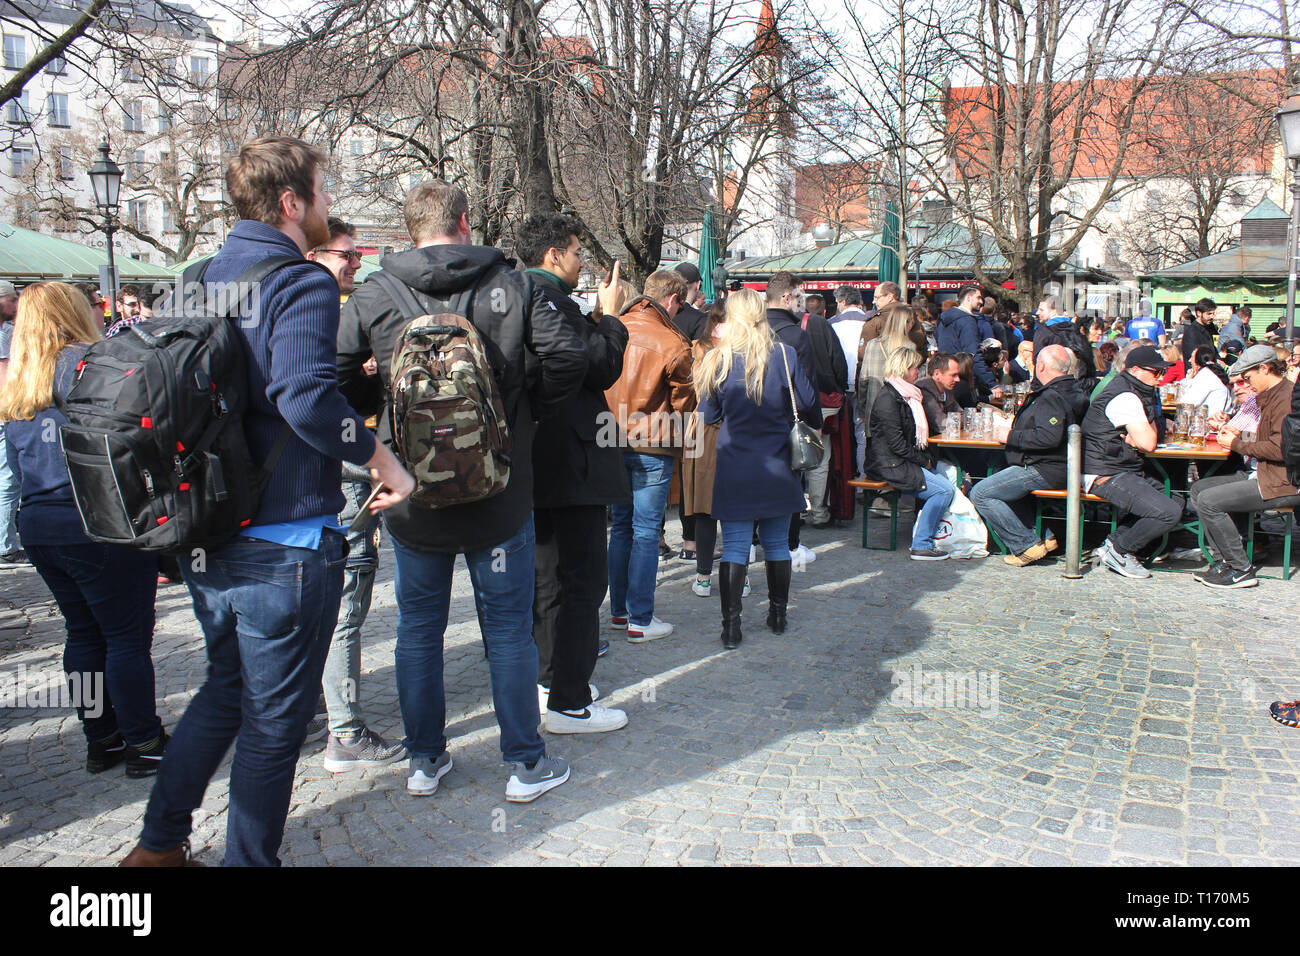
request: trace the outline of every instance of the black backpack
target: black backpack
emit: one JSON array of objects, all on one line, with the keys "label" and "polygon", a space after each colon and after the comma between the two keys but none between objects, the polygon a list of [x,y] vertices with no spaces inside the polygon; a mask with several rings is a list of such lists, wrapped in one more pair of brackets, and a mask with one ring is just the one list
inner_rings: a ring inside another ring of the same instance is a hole
[{"label": "black backpack", "polygon": [[215,547],[235,536],[256,515],[262,492],[293,431],[285,424],[265,462],[253,462],[243,427],[243,415],[249,404],[247,362],[241,335],[233,320],[249,292],[256,302],[257,283],[284,266],[307,263],[307,259],[279,256],[262,260],[223,288],[229,301],[212,303],[202,284],[210,260],[187,269],[177,291],[159,313],[91,346],[79,364],[72,389],[56,403],[69,422],[60,427],[62,446],[74,496],[87,535],[93,540],[162,554]]},{"label": "black backpack", "polygon": [[[1297,409],[1297,401],[1293,396],[1292,405],[1292,410],[1284,419],[1282,425],[1280,446],[1283,464],[1287,467],[1288,480],[1294,485],[1300,486],[1300,409]],[[1300,390],[1300,384],[1293,387]]]}]

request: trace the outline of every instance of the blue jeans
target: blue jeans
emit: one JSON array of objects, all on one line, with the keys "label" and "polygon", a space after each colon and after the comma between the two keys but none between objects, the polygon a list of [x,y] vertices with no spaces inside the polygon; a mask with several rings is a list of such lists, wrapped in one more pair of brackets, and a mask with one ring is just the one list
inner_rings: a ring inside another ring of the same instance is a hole
[{"label": "blue jeans", "polygon": [[207,786],[233,742],[235,753],[230,773],[225,866],[276,866],[290,800],[295,766],[318,697],[323,666],[338,611],[347,544],[343,534],[326,529],[317,550],[285,546],[257,539],[238,538],[200,560],[182,557],[181,565],[207,645],[208,675],[177,726],[159,770],[147,808],[140,844],[157,852],[177,846],[190,835],[192,811],[200,805]]},{"label": "blue jeans", "polygon": [[6,440],[3,426],[0,422],[0,555],[7,554],[18,549],[15,522],[16,513],[20,492],[20,483],[9,466],[6,447]]},{"label": "blue jeans", "polygon": [[[764,551],[764,561],[778,561],[789,560],[788,535],[790,524],[790,516],[782,515],[757,520],[759,539]],[[722,562],[747,564],[755,521],[751,520],[721,521],[723,544]]]},{"label": "blue jeans", "polygon": [[151,656],[157,581],[157,560],[153,555],[130,549],[88,542],[68,545],[27,545],[27,554],[56,600],[65,621],[66,639],[63,661],[65,673],[103,675],[104,705],[77,708],[88,741],[98,741],[110,738],[120,730],[127,743],[139,746],[153,741],[163,729],[156,711],[154,669]]},{"label": "blue jeans", "polygon": [[1037,535],[1027,525],[1033,513],[1031,491],[1048,489],[1050,485],[1034,467],[1010,466],[975,484],[970,497],[976,509],[1012,554],[1018,554],[1039,543]]},{"label": "blue jeans", "polygon": [[[532,636],[534,581],[534,525],[531,515],[523,527],[510,538],[495,547],[465,553],[476,602],[476,609],[489,664],[493,703],[499,727],[501,751],[506,761],[531,763],[546,753],[537,729],[539,721],[536,684],[539,655]],[[455,554],[415,551],[393,540],[396,557],[395,584],[398,614],[395,656],[396,681],[406,737],[404,742],[411,757],[437,758],[448,748],[445,735],[446,707],[443,674],[443,641],[448,619]]]},{"label": "blue jeans", "polygon": [[951,504],[956,492],[955,486],[942,476],[929,470],[923,469],[925,489],[912,492],[923,504],[916,517],[911,548],[915,550],[927,550],[934,548],[934,537],[943,516]]},{"label": "blue jeans", "polygon": [[[372,515],[357,532],[347,532],[349,551],[345,567],[342,595],[338,617],[324,667],[322,686],[328,716],[329,732],[336,737],[348,738],[360,734],[367,726],[359,704],[359,686],[361,673],[361,629],[369,611],[378,562],[380,531],[380,518]],[[345,463],[345,479],[341,485],[347,503],[337,517],[345,529],[359,511],[372,490],[367,471]],[[347,480],[357,469],[367,476],[365,481]]]},{"label": "blue jeans", "polygon": [[611,612],[614,617],[627,617],[630,624],[647,626],[653,618],[655,589],[659,558],[660,531],[665,514],[675,459],[669,456],[624,452],[623,459],[633,496],[632,505],[611,505],[612,520],[609,541],[609,581]]}]

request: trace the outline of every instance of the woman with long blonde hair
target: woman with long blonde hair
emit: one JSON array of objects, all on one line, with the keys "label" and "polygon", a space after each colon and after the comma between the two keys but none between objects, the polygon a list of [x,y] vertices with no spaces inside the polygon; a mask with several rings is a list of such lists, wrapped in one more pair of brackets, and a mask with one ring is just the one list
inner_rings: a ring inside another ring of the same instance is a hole
[{"label": "woman with long blonde hair", "polygon": [[864,425],[865,437],[870,438],[870,413],[885,379],[884,370],[887,356],[897,349],[916,346],[908,332],[914,321],[920,323],[919,310],[904,303],[892,303],[882,309],[879,313],[883,320],[880,334],[867,342],[864,350],[857,383],[855,410]]},{"label": "woman with long blonde hair", "polygon": [[79,715],[87,741],[87,771],[98,774],[125,760],[127,776],[146,777],[156,772],[167,738],[157,713],[151,652],[158,562],[145,552],[95,543],[85,535],[62,454],[58,427],[67,421],[56,407],[55,395],[65,396],[71,388],[87,346],[101,338],[86,298],[78,289],[59,281],[27,286],[19,299],[8,374],[0,391],[0,418],[4,423],[9,459],[19,485],[18,528],[27,554],[55,598],[65,619],[64,670],[81,688]]},{"label": "woman with long blonde hair", "polygon": [[767,321],[763,297],[751,290],[738,290],[726,299],[726,332],[715,348],[708,351],[694,367],[694,382],[699,401],[699,419],[702,424],[722,423],[717,438],[712,514],[722,524],[723,552],[718,571],[723,623],[722,644],[728,650],[741,644],[742,597],[753,525],[757,522],[765,559],[769,599],[768,627],[777,634],[785,630],[791,567],[788,537],[791,515],[802,510],[805,503],[801,482],[791,467],[789,439],[795,405],[801,417],[817,424],[821,409],[816,389],[804,374],[793,347],[777,342]]}]

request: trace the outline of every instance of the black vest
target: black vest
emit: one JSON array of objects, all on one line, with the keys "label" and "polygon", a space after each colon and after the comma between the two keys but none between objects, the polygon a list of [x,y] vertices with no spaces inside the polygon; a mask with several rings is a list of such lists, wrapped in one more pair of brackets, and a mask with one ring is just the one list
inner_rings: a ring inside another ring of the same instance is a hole
[{"label": "black vest", "polygon": [[1162,411],[1157,390],[1138,381],[1127,372],[1120,372],[1092,402],[1082,422],[1083,456],[1083,473],[1094,475],[1111,475],[1123,472],[1142,473],[1144,462],[1138,450],[1124,441],[1127,429],[1114,426],[1106,416],[1105,410],[1110,401],[1124,392],[1131,392],[1137,395],[1144,407],[1148,421],[1156,426],[1158,433],[1162,432]]}]

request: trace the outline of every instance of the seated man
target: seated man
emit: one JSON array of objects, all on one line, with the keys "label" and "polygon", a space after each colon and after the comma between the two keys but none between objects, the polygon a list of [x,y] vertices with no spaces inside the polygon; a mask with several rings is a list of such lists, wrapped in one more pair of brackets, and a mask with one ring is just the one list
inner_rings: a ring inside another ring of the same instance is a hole
[{"label": "seated man", "polygon": [[1003,376],[1003,384],[1015,384],[1031,380],[1034,373],[1033,343],[1029,339],[1019,342],[1016,358],[1007,364]]},{"label": "seated man", "polygon": [[953,393],[959,377],[959,366],[956,358],[951,354],[940,352],[930,358],[927,367],[927,375],[916,383],[921,393],[931,436],[942,436],[946,414],[952,412],[961,413],[961,407]]},{"label": "seated man", "polygon": [[1138,519],[1115,530],[1095,553],[1099,562],[1127,578],[1149,578],[1150,573],[1137,558],[1135,553],[1176,526],[1183,512],[1182,500],[1166,496],[1161,486],[1145,475],[1142,454],[1152,452],[1158,443],[1162,412],[1156,384],[1169,365],[1154,347],[1139,345],[1129,353],[1125,368],[1095,397],[1083,420],[1083,489],[1106,499],[1122,511]]},{"label": "seated man", "polygon": [[998,439],[1005,442],[1009,466],[976,484],[970,497],[978,512],[1007,547],[1006,563],[1020,568],[1040,560],[1057,547],[1054,537],[1040,542],[1030,527],[1022,505],[1029,503],[1032,490],[1065,489],[1068,427],[1082,420],[1089,402],[1072,373],[1073,355],[1062,345],[1049,345],[1039,352],[1035,370],[1038,384],[1028,396],[1013,422],[999,430]]},{"label": "seated man", "polygon": [[1255,586],[1258,582],[1231,514],[1300,506],[1298,488],[1289,482],[1281,451],[1282,423],[1291,409],[1293,385],[1285,376],[1285,365],[1266,344],[1249,347],[1229,372],[1234,379],[1239,376],[1256,391],[1260,417],[1256,440],[1245,441],[1242,433],[1228,423],[1220,426],[1219,439],[1221,446],[1256,462],[1256,470],[1201,479],[1191,486],[1191,501],[1199,516],[1215,563],[1194,576],[1211,588],[1242,588]]}]

